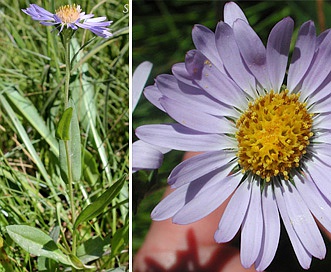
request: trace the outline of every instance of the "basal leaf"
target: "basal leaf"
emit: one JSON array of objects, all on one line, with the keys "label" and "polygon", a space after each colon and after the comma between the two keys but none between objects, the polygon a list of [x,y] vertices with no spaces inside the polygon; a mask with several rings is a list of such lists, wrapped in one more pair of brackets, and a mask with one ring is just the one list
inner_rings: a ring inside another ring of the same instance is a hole
[{"label": "basal leaf", "polygon": [[12,225],[5,227],[10,237],[20,246],[25,250],[31,254],[39,256],[43,256],[49,258],[66,265],[72,265],[71,261],[68,258],[57,246],[50,236],[49,236],[42,231],[34,227],[29,226],[25,225]]},{"label": "basal leaf", "polygon": [[103,238],[99,236],[95,237],[93,237],[82,243],[77,249],[77,255],[82,262],[86,263],[94,261],[102,257],[106,250],[109,250],[110,244],[111,241],[110,236]]}]

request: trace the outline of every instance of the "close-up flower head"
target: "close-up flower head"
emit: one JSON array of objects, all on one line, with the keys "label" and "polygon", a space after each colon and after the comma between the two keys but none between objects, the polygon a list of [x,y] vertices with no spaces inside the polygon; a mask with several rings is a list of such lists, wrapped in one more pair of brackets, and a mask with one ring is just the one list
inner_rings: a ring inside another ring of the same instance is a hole
[{"label": "close-up flower head", "polygon": [[111,37],[112,35],[109,31],[108,27],[113,21],[105,21],[107,17],[99,17],[93,18],[95,14],[85,14],[85,12],[82,12],[80,5],[68,5],[62,6],[56,10],[54,14],[35,4],[31,4],[27,9],[22,9],[23,12],[30,16],[33,20],[40,21],[41,24],[48,26],[54,26],[58,29],[60,34],[65,27],[70,28],[74,30],[81,28],[89,30],[100,37],[107,38]]},{"label": "close-up flower head", "polygon": [[[172,67],[172,75],[164,74],[157,76],[154,85],[145,88],[144,95],[153,104],[173,119],[174,123],[143,125],[134,131],[140,140],[154,146],[183,151],[201,152],[200,154],[186,160],[176,166],[168,178],[168,184],[175,190],[159,203],[152,212],[152,219],[158,221],[172,218],[173,223],[185,225],[198,221],[214,211],[229,198],[225,211],[215,229],[214,239],[218,243],[230,242],[240,230],[241,235],[240,246],[240,258],[243,267],[248,268],[253,265],[257,271],[265,270],[274,259],[279,243],[282,221],[300,265],[305,269],[309,268],[313,257],[323,259],[326,254],[326,247],[317,222],[331,233],[331,185],[329,179],[331,172],[330,156],[331,152],[331,91],[331,33],[328,29],[317,36],[314,21],[307,21],[300,26],[289,65],[288,61],[294,26],[294,20],[289,17],[282,19],[272,28],[265,46],[237,4],[230,2],[224,6],[224,20],[218,23],[214,32],[202,25],[195,25],[192,31],[192,38],[196,49],[187,52],[185,62],[176,64]],[[140,153],[136,152],[133,159],[137,161],[146,157],[142,148]]]}]

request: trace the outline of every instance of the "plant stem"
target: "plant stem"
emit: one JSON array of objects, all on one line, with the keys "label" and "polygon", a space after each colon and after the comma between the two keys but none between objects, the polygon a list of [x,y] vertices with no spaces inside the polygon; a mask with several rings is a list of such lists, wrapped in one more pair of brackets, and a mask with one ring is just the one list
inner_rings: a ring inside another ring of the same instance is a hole
[{"label": "plant stem", "polygon": [[[74,225],[76,218],[76,213],[74,199],[73,186],[72,173],[71,160],[69,146],[69,141],[65,141],[65,145],[66,155],[68,170],[68,179],[69,195],[69,199],[71,212],[72,222],[72,226]],[[76,253],[76,232],[74,228],[72,228],[72,254],[75,255]]]},{"label": "plant stem", "polygon": [[[73,189],[72,166],[72,162],[71,158],[70,153],[69,141],[64,141],[65,146],[66,156],[68,175],[69,202],[71,212],[72,222],[72,254],[76,256],[76,242],[77,240],[76,231],[73,227],[76,219],[76,213],[75,206]],[[65,80],[64,106],[64,110],[68,109],[69,95],[70,73],[71,69],[70,50],[70,36],[67,32],[65,36],[64,34],[65,52],[65,63],[66,67]]]},{"label": "plant stem", "polygon": [[65,80],[65,84],[64,103],[64,110],[66,110],[68,106],[69,96],[69,89],[71,64],[70,63],[70,39],[67,34],[64,36],[65,48],[65,63],[66,67]]}]

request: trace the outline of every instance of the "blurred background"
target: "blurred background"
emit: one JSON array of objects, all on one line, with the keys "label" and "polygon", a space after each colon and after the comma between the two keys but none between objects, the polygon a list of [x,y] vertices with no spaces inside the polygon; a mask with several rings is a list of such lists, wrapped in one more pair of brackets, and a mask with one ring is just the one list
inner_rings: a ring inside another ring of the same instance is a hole
[{"label": "blurred background", "polygon": [[[172,64],[183,62],[187,51],[194,48],[191,36],[193,24],[202,24],[214,31],[218,21],[223,18],[223,6],[228,1],[200,1],[160,0],[156,1],[134,0],[132,4],[133,24],[132,30],[133,44],[133,69],[142,62],[147,60],[153,63],[153,68],[147,85],[153,84],[155,76],[164,73],[171,73]],[[293,17],[295,25],[291,48],[293,48],[300,25],[307,20],[314,20],[318,34],[331,26],[331,3],[326,1],[237,1],[254,29],[265,43],[272,28],[278,21],[287,16]],[[141,171],[133,175],[133,257],[142,244],[151,222],[150,213],[161,198],[166,187],[166,179],[173,167],[179,163],[182,157],[182,153],[173,151],[165,156],[164,163],[157,173],[148,171]],[[285,230],[282,230],[280,243],[274,260],[266,271],[304,271],[299,265]],[[142,97],[133,115],[133,129],[143,124],[164,123],[171,120]],[[321,261],[313,259],[310,271],[329,271],[331,264],[331,254],[328,250],[327,259]],[[234,243],[239,247],[241,237],[237,237]],[[325,238],[326,246],[330,250],[330,242]]]}]

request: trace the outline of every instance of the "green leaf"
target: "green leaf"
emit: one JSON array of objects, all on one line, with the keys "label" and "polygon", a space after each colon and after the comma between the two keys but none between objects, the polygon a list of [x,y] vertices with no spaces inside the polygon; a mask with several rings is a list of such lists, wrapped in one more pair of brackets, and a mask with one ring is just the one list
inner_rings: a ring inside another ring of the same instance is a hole
[{"label": "green leaf", "polygon": [[[70,131],[69,150],[69,155],[71,159],[72,179],[76,182],[80,180],[82,170],[81,153],[81,146],[80,129],[75,107],[73,102],[70,98],[69,103],[69,107],[72,108],[72,115],[71,119],[69,133]],[[59,159],[60,163],[61,175],[62,179],[66,182],[68,181],[68,174],[67,160],[65,148],[65,144],[63,140],[59,140]]]},{"label": "green leaf", "polygon": [[17,90],[10,88],[4,93],[6,98],[7,98],[14,109],[20,113],[33,127],[45,140],[49,145],[52,152],[58,157],[57,140],[50,131],[42,117],[30,99],[20,94]]},{"label": "green leaf", "polygon": [[51,191],[53,195],[57,201],[60,201],[58,194],[55,190],[52,182],[46,170],[44,165],[41,160],[32,143],[26,131],[22,125],[14,111],[6,99],[1,93],[0,96],[0,102],[3,106],[11,120],[13,124],[16,129],[18,134],[21,138],[22,139],[34,162],[37,166],[40,172],[45,180]]},{"label": "green leaf", "polygon": [[12,225],[5,227],[10,237],[20,246],[25,250],[31,254],[39,256],[43,256],[49,258],[66,265],[72,265],[70,259],[65,255],[60,250],[50,236],[49,236],[42,231],[36,228],[30,226],[22,225]]},{"label": "green leaf", "polygon": [[106,250],[109,250],[110,246],[110,240],[111,242],[110,236],[108,236],[104,238],[97,236],[99,237],[93,237],[82,243],[77,249],[77,255],[82,262],[84,263],[88,263],[96,260],[102,257]]},{"label": "green leaf", "polygon": [[104,210],[119,193],[125,182],[126,176],[124,176],[120,179],[109,188],[100,196],[92,203],[85,208],[79,215],[76,220],[73,228],[77,228],[80,223],[85,222],[92,219],[96,217],[104,211]]},{"label": "green leaf", "polygon": [[128,234],[129,229],[129,225],[127,223],[125,226],[118,230],[117,230],[112,238],[111,243],[112,247],[111,256],[113,257],[119,254],[128,244],[129,232]]},{"label": "green leaf", "polygon": [[69,254],[69,257],[74,267],[74,268],[79,269],[91,269],[95,268],[95,266],[87,265],[86,265],[76,256],[72,254]]},{"label": "green leaf", "polygon": [[38,271],[46,271],[44,272],[51,271],[58,271],[59,268],[58,263],[57,263],[53,260],[49,258],[43,257],[45,256],[42,256],[38,257],[37,266],[38,264]]},{"label": "green leaf", "polygon": [[56,130],[56,137],[59,139],[66,141],[66,140],[70,140],[70,128],[72,117],[73,108],[72,107],[68,107],[64,112],[58,124],[58,126]]},{"label": "green leaf", "polygon": [[100,175],[99,169],[95,159],[91,153],[87,150],[84,147],[82,151],[84,155],[83,172],[85,180],[92,186],[93,186],[98,179]]}]

